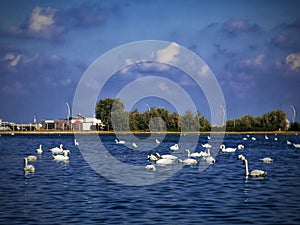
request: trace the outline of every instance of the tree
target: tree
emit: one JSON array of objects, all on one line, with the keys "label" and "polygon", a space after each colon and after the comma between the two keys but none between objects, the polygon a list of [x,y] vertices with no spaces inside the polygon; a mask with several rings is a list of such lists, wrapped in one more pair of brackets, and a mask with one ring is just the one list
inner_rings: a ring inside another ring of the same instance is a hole
[{"label": "tree", "polygon": [[115,129],[120,130],[127,130],[129,129],[128,122],[128,114],[125,112],[125,108],[123,102],[118,98],[113,99],[111,98],[107,98],[105,99],[101,99],[97,105],[96,108],[96,118],[101,119],[106,126],[105,129],[107,130],[111,130]]},{"label": "tree", "polygon": [[198,132],[200,129],[199,123],[199,119],[198,116],[193,114],[191,110],[187,110],[183,116],[182,115],[181,121],[182,131],[191,131]]},{"label": "tree", "polygon": [[200,112],[198,110],[197,114],[198,120],[199,118],[199,123],[200,127],[199,131],[205,131],[203,132],[207,131],[210,131],[211,130],[211,126],[210,123],[205,117],[201,116]]}]

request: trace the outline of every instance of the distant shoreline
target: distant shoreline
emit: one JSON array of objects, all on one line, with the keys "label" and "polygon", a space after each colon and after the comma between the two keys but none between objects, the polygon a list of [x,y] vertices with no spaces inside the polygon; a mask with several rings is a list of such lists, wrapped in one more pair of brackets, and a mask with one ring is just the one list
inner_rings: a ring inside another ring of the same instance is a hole
[{"label": "distant shoreline", "polygon": [[[104,134],[102,135],[109,134],[107,135],[116,134],[137,134],[135,135],[144,134],[165,134],[164,132],[145,132],[141,131],[137,132],[127,132],[101,131],[63,131],[49,130],[47,131],[0,131],[0,135],[3,134],[55,134]],[[166,134],[201,134],[207,135],[212,134],[275,134],[284,134],[289,135],[296,134],[300,134],[300,132],[298,131],[244,131],[240,132],[232,131],[224,131],[226,132],[218,131],[213,131],[211,132],[166,132]]]}]

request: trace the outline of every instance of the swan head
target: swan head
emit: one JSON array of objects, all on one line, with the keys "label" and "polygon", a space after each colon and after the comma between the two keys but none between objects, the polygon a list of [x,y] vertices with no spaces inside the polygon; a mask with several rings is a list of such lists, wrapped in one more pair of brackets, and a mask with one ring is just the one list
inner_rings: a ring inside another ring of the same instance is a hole
[{"label": "swan head", "polygon": [[243,155],[239,155],[238,158],[240,160],[244,161],[246,159]]},{"label": "swan head", "polygon": [[72,154],[71,153],[71,151],[69,150],[65,150],[63,151],[64,155]]},{"label": "swan head", "polygon": [[239,150],[244,149],[244,145],[240,144],[238,145],[238,149],[241,149]]},{"label": "swan head", "polygon": [[220,147],[221,151],[222,150],[226,148],[224,144],[221,144]]},{"label": "swan head", "polygon": [[159,160],[161,157],[161,155],[160,154],[156,152],[155,155]]}]

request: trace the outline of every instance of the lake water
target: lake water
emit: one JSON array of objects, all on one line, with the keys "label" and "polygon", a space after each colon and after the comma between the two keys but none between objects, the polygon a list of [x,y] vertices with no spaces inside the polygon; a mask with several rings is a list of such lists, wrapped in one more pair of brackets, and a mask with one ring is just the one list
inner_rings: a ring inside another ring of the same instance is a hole
[{"label": "lake water", "polygon": [[[25,135],[7,135],[1,134],[0,142],[0,224],[86,224],[226,224],[299,224],[300,218],[300,150],[286,143],[287,140],[296,143],[300,143],[300,136],[294,135],[270,135],[267,141],[263,135],[253,135],[257,140],[242,140],[245,135],[225,135],[223,142],[229,147],[236,147],[239,143],[245,146],[245,150],[238,150],[234,153],[221,153],[214,145],[215,164],[198,166],[184,166],[180,165],[156,166],[157,171],[144,171],[144,166],[148,164],[147,155],[153,152],[171,154],[169,147],[179,141],[180,135],[168,135],[164,137],[157,136],[162,142],[157,145],[145,135],[130,136],[126,135],[119,136],[129,144],[134,140],[140,140],[136,149],[114,143],[115,135],[100,135],[100,139],[103,146],[99,146],[100,141],[96,141],[88,135],[79,135],[80,149],[74,146],[74,135],[43,134]],[[65,149],[71,149],[70,162],[54,162],[49,149],[62,143]],[[24,175],[23,168],[23,157],[29,155],[35,155],[39,144],[43,144],[43,154],[39,156],[36,162],[29,162],[36,167],[35,173]],[[245,173],[245,166],[238,158],[238,154],[243,154],[248,160],[250,169],[261,169],[267,171],[267,177],[258,179],[250,177],[246,180]],[[193,148],[193,138],[190,143],[188,133],[184,142],[180,144],[179,157],[186,157],[184,149],[188,147]],[[205,151],[201,145],[207,142],[207,135],[199,135],[197,139],[195,151]],[[276,160],[269,165],[258,160],[264,157],[270,157]],[[95,151],[102,152],[100,156],[88,157],[88,153]],[[97,160],[98,166],[95,170],[90,166]],[[126,163],[131,170],[125,169]]]}]

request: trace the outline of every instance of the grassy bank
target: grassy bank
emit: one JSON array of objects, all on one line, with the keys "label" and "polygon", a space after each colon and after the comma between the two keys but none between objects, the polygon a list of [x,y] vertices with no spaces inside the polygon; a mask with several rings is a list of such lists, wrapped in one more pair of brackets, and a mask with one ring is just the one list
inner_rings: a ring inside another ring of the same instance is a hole
[{"label": "grassy bank", "polygon": [[[42,131],[0,131],[0,135],[3,134],[10,134],[8,135],[15,134],[137,134],[135,135],[142,134],[165,134],[164,132],[146,132],[142,131],[130,132],[124,132],[104,131],[64,131],[48,130],[44,130]],[[300,132],[292,131],[251,131],[235,132],[237,131],[232,132],[224,131],[226,132],[218,131],[216,132],[166,132],[166,134],[197,134],[203,135],[216,134],[268,134],[284,134],[288,135],[295,134],[300,134]]]}]

